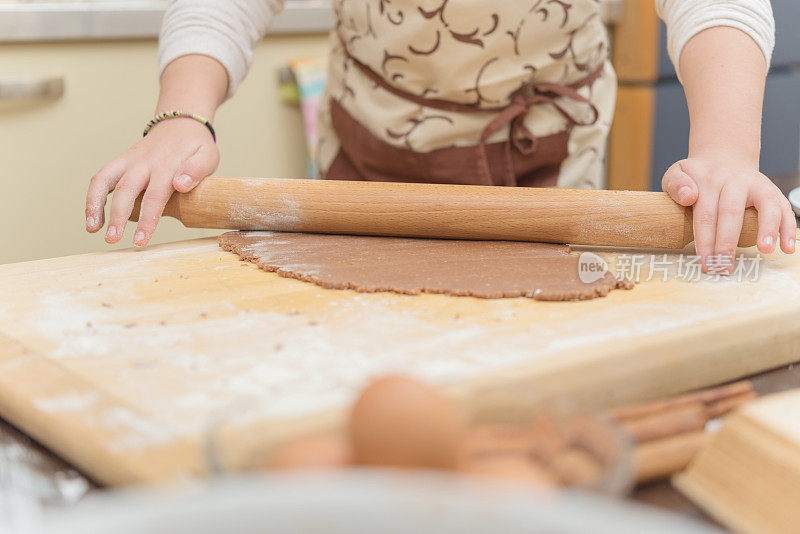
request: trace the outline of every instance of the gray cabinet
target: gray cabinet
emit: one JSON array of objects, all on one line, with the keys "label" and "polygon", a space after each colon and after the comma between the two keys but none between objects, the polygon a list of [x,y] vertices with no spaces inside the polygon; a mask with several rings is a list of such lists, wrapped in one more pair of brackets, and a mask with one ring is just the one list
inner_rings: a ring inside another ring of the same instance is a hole
[{"label": "gray cabinet", "polygon": [[[761,170],[770,177],[795,172],[800,168],[800,68],[772,71],[767,80],[762,128],[762,145]],[[652,162],[652,188],[659,191],[661,178],[666,169],[674,162],[685,157],[687,152],[689,131],[689,117],[683,90],[677,80],[661,80],[655,87],[656,95],[656,105],[653,138],[654,148]]]}]

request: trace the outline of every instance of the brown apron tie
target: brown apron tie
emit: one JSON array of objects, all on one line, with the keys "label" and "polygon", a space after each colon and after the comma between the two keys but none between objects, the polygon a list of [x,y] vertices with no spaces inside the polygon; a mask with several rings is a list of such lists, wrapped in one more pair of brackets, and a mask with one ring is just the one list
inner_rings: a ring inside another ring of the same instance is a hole
[{"label": "brown apron tie", "polygon": [[[569,130],[575,126],[586,126],[594,124],[599,119],[599,112],[596,106],[587,98],[579,94],[577,90],[592,83],[601,76],[604,66],[603,62],[580,81],[567,85],[545,82],[527,84],[521,87],[512,97],[510,103],[504,106],[482,107],[478,104],[464,104],[441,99],[426,98],[402,90],[392,85],[366,65],[350,54],[343,39],[339,36],[345,56],[369,79],[384,89],[399,97],[425,107],[454,112],[486,112],[498,114],[483,130],[479,141],[478,170],[484,185],[494,185],[486,147],[489,137],[505,126],[509,125],[509,136],[505,143],[505,168],[503,174],[503,184],[507,186],[516,186],[516,181],[511,154],[512,144],[523,156],[535,153],[538,148],[537,138],[524,124],[524,120],[533,105],[549,103],[567,120]],[[565,108],[558,100],[561,96],[579,103],[588,105],[592,113],[592,120],[582,121]]]},{"label": "brown apron tie", "polygon": [[[486,148],[487,140],[504,126],[509,125],[509,135],[505,146],[506,166],[503,178],[505,186],[516,186],[516,180],[512,165],[511,144],[523,155],[533,154],[538,148],[538,139],[524,124],[524,120],[533,105],[548,103],[554,106],[567,121],[569,129],[576,125],[585,126],[593,124],[598,120],[599,114],[598,110],[591,101],[579,94],[575,88],[569,86],[550,83],[539,83],[525,86],[514,95],[509,105],[501,109],[498,114],[482,131],[479,144],[480,148],[479,154],[480,172],[487,186],[493,184]],[[581,103],[587,104],[592,112],[592,120],[582,121],[571,113],[558,102],[558,97],[565,97]]]}]

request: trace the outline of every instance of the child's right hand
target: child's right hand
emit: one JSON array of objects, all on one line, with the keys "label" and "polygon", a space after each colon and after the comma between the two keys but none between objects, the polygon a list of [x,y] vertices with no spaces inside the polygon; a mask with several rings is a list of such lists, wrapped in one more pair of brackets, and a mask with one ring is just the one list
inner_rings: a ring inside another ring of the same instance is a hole
[{"label": "child's right hand", "polygon": [[144,195],[138,224],[133,241],[135,246],[144,246],[151,239],[164,208],[173,191],[188,192],[207,176],[215,171],[219,162],[219,151],[206,126],[190,118],[174,118],[159,123],[142,139],[121,155],[106,165],[92,177],[88,190],[85,210],[87,231],[94,234],[104,226],[104,209],[108,193],[114,192],[105,240],[111,245],[121,239],[137,197],[144,191]]}]

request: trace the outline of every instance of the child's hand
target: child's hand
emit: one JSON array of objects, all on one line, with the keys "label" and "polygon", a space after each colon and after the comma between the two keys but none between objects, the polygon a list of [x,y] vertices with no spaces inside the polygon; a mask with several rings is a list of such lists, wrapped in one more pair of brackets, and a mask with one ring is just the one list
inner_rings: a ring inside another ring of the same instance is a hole
[{"label": "child's hand", "polygon": [[678,203],[684,206],[693,206],[694,235],[697,254],[701,257],[705,270],[708,256],[719,255],[733,259],[741,230],[744,212],[747,207],[755,207],[758,212],[758,230],[757,247],[763,253],[769,253],[775,250],[780,234],[780,248],[786,253],[793,253],[795,248],[796,220],[789,202],[775,185],[764,175],[750,165],[739,163],[733,159],[696,157],[679,161],[669,168],[662,179],[662,188]]},{"label": "child's hand", "polygon": [[111,244],[118,242],[121,238],[137,197],[145,190],[138,225],[133,241],[136,246],[144,246],[151,239],[164,208],[173,191],[188,192],[207,176],[214,172],[219,162],[219,152],[206,126],[194,120],[186,118],[175,118],[163,122],[155,126],[150,133],[117,158],[106,165],[92,177],[87,194],[85,213],[87,232],[95,233],[104,226],[104,209],[108,192],[114,191],[105,241]]}]

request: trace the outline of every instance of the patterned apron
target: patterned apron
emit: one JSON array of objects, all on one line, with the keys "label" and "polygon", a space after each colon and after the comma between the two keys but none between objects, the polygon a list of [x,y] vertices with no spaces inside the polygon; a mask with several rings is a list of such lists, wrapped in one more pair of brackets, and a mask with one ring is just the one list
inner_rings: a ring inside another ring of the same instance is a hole
[{"label": "patterned apron", "polygon": [[605,146],[616,97],[616,76],[607,58],[608,43],[598,0],[334,0],[337,25],[331,36],[332,48],[326,93],[321,110],[317,165],[324,178],[517,186],[603,187]]}]

